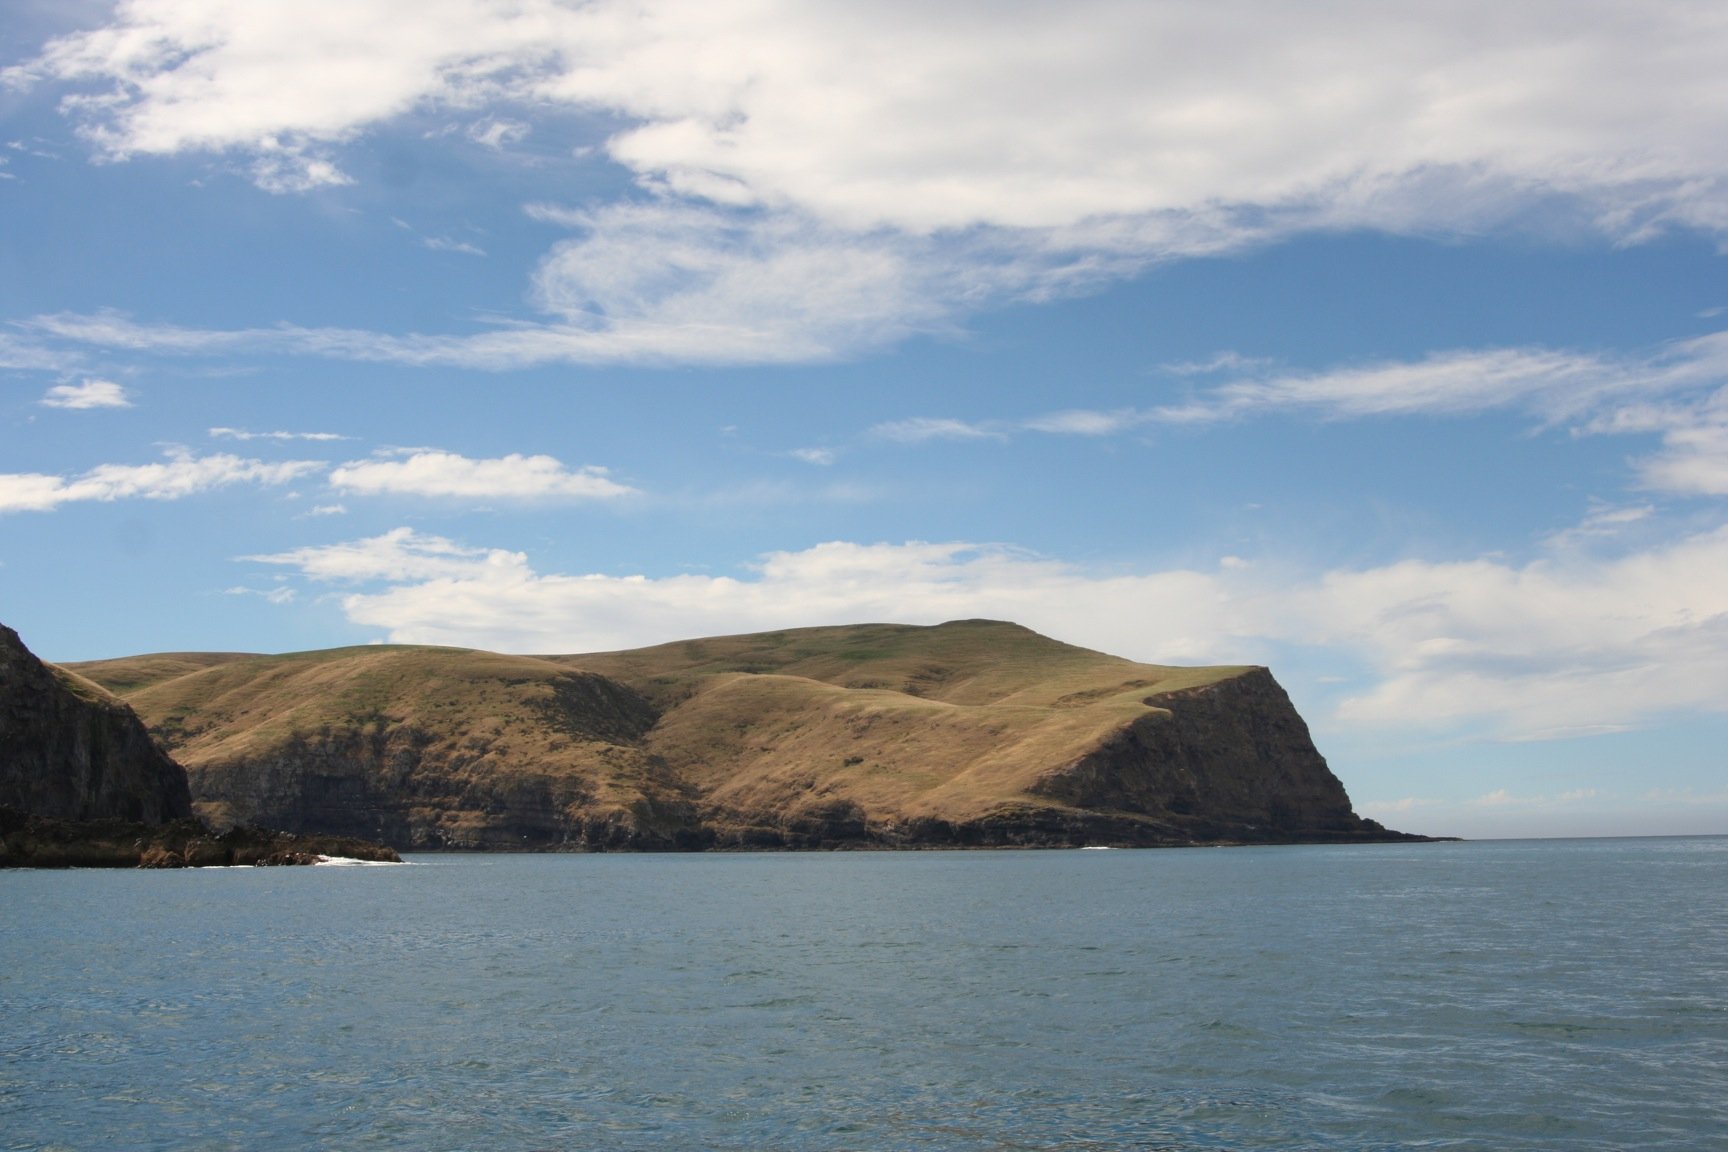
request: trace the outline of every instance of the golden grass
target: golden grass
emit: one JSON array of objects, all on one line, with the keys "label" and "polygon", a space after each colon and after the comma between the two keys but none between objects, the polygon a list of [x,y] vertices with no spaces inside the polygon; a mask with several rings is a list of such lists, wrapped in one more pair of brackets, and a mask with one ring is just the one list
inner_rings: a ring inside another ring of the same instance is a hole
[{"label": "golden grass", "polygon": [[[934,627],[874,624],[709,638],[622,652],[539,657],[428,647],[373,646],[275,656],[163,654],[75,665],[76,671],[124,696],[188,766],[242,763],[320,733],[369,733],[384,741],[415,731],[441,771],[483,776],[535,773],[581,777],[596,809],[615,810],[678,791],[722,811],[789,812],[839,801],[855,804],[873,817],[968,819],[1026,802],[1039,777],[1072,763],[1148,710],[1147,697],[1239,676],[1244,668],[1174,668],[1138,663],[1057,642],[1011,623],[960,620]],[[614,699],[599,676],[626,686],[658,710],[658,721],[631,731],[629,699]]]}]

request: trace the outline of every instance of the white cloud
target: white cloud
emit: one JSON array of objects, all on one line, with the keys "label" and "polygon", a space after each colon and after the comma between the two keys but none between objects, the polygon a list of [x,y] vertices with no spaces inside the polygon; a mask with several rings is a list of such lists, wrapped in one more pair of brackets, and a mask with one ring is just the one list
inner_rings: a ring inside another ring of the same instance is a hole
[{"label": "white cloud", "polygon": [[1223,419],[1264,411],[1304,410],[1335,418],[1428,414],[1460,414],[1521,406],[1556,422],[1596,413],[1605,403],[1656,395],[1721,382],[1728,374],[1728,333],[1719,333],[1678,343],[1643,358],[1617,358],[1536,348],[1507,348],[1440,353],[1418,361],[1384,362],[1361,367],[1236,381],[1218,387],[1190,406],[1155,410],[1152,417],[1179,421]]},{"label": "white cloud", "polygon": [[349,440],[353,438],[341,434],[322,432],[298,432],[280,431],[254,432],[242,429],[223,427],[213,427],[208,430],[208,435],[212,438],[244,441],[259,440],[294,441],[298,440],[324,442]]},{"label": "white cloud", "polygon": [[99,379],[88,379],[79,384],[64,384],[51,387],[40,402],[45,406],[64,409],[83,410],[102,408],[125,408],[133,406],[123,387],[115,382]]},{"label": "white cloud", "polygon": [[545,101],[613,113],[627,122],[607,143],[608,154],[646,182],[681,195],[792,205],[850,226],[928,231],[981,225],[1039,228],[1220,204],[1317,205],[1337,224],[1414,211],[1452,216],[1455,206],[1431,202],[1436,171],[1492,200],[1548,187],[1594,196],[1598,222],[1629,234],[1667,217],[1723,224],[1721,177],[1728,151],[1716,85],[1727,33],[1699,3],[1537,0],[1509,13],[1482,0],[1420,10],[1341,0],[1290,10],[1244,2],[1094,0],[1060,7],[894,3],[865,12],[843,3],[716,5],[690,0],[562,6],[547,0],[458,0],[215,6],[188,0],[131,0],[106,27],[56,40],[19,73],[113,85],[74,102],[90,138],[112,157],[201,149],[293,154],[342,143],[417,106]]},{"label": "white cloud", "polygon": [[256,589],[244,586],[237,586],[224,589],[222,594],[236,596],[259,596],[271,604],[280,605],[292,603],[297,597],[295,590],[287,587],[279,587],[268,589]]},{"label": "white cloud", "polygon": [[492,149],[500,149],[524,140],[531,134],[531,125],[518,120],[488,118],[471,124],[467,130],[467,135],[470,140]]},{"label": "white cloud", "polygon": [[[553,361],[654,360],[768,363],[851,355],[1009,300],[1043,300],[1180,255],[1217,251],[1313,229],[1480,230],[1538,217],[1634,242],[1676,225],[1728,232],[1728,109],[1718,87],[1728,28],[1699,0],[1533,0],[1514,9],[1480,0],[1426,8],[1335,0],[1288,9],[1251,0],[1086,0],[1066,5],[801,3],[601,0],[577,6],[546,0],[306,0],[294,5],[128,0],[104,26],[58,39],[9,77],[74,86],[64,105],[101,156],[231,153],[269,190],[288,193],[346,183],[341,156],[359,136],[419,109],[450,108],[469,123],[468,138],[491,148],[518,140],[545,111],[593,113],[615,127],[601,149],[653,198],[583,213],[583,238],[557,246],[535,278],[541,302],[559,319],[532,329],[457,339],[282,331],[275,337],[298,351],[496,367]],[[1374,381],[1360,380],[1357,401],[1371,405]]]},{"label": "white cloud", "polygon": [[354,182],[328,158],[306,154],[295,144],[282,145],[272,137],[259,142],[256,146],[259,150],[250,170],[254,184],[266,191],[277,195],[300,194],[327,187],[340,187]]},{"label": "white cloud", "polygon": [[36,371],[73,371],[80,360],[77,355],[45,346],[33,339],[21,339],[9,333],[0,331],[0,369]]},{"label": "white cloud", "polygon": [[[1535,348],[1509,348],[1444,352],[1413,361],[1391,361],[1302,373],[1272,373],[1224,382],[1183,403],[1141,409],[1065,410],[1018,420],[969,423],[945,419],[917,418],[873,426],[870,435],[912,443],[934,439],[1003,436],[1003,428],[1066,435],[1107,436],[1157,424],[1201,425],[1281,413],[1306,413],[1322,419],[1340,420],[1425,415],[1463,416],[1498,410],[1523,411],[1544,425],[1569,424],[1577,435],[1662,434],[1659,452],[1636,463],[1646,488],[1693,495],[1728,495],[1728,332],[1724,332],[1675,343],[1646,354],[1615,357]],[[1195,370],[1211,374],[1266,367],[1264,363],[1226,354]]]},{"label": "white cloud", "polygon": [[483,257],[487,255],[485,250],[469,242],[458,241],[445,237],[423,237],[422,245],[432,251],[448,252]]},{"label": "white cloud", "polygon": [[1675,429],[1665,434],[1662,452],[1642,463],[1641,472],[1644,483],[1651,488],[1679,493],[1706,495],[1728,495],[1728,422],[1696,427]]},{"label": "white cloud", "polygon": [[924,623],[975,616],[1011,619],[1061,639],[1147,661],[1237,663],[1299,648],[1363,668],[1366,684],[1343,697],[1333,721],[1344,726],[1484,733],[1506,739],[1540,739],[1621,730],[1672,713],[1728,709],[1728,528],[1607,561],[1567,554],[1517,566],[1489,559],[1447,564],[1416,562],[1304,575],[1263,564],[1105,576],[1009,548],[958,543],[860,544],[837,542],[767,555],[744,576],[681,575],[668,577],[540,574],[522,553],[472,548],[402,529],[381,538],[260,558],[297,567],[312,578],[380,581],[388,586],[353,592],[342,601],[350,621],[382,629],[392,640],[526,651],[578,651],[628,647],[692,636],[872,620]]},{"label": "white cloud", "polygon": [[1101,411],[1081,410],[1066,410],[1032,418],[1024,422],[1023,427],[1029,430],[1045,433],[1096,436],[1111,435],[1147,422],[1146,415],[1130,410]]},{"label": "white cloud", "polygon": [[294,567],[307,577],[318,581],[385,581],[398,582],[484,579],[490,571],[509,572],[522,569],[527,564],[524,554],[464,547],[444,538],[419,533],[407,528],[399,528],[376,537],[341,544],[307,547],[274,554],[243,556],[242,560]]},{"label": "white cloud", "polygon": [[552,456],[512,454],[497,459],[473,459],[449,452],[421,450],[396,459],[386,458],[352,462],[335,467],[329,478],[332,488],[363,495],[392,495],[523,500],[548,499],[613,499],[634,494],[636,490],[610,479],[605,468],[591,466],[570,470]]},{"label": "white cloud", "polygon": [[876,425],[869,430],[872,436],[901,443],[912,444],[935,440],[958,440],[1003,439],[1003,434],[990,426],[948,418],[915,417]]},{"label": "white cloud", "polygon": [[[831,360],[919,332],[952,331],[947,297],[962,291],[985,292],[987,274],[942,261],[915,260],[916,241],[854,236],[787,215],[734,218],[709,209],[662,204],[619,204],[580,214],[539,209],[539,215],[585,230],[582,236],[555,244],[534,272],[532,298],[549,320],[460,336],[407,334],[293,326],[224,330],[141,324],[113,312],[39,316],[26,326],[37,333],[79,343],[183,355],[293,353],[345,359],[505,370],[542,364],[627,362],[774,363]],[[939,275],[957,279],[951,290],[932,283]],[[958,279],[978,282],[965,289]]]},{"label": "white cloud", "polygon": [[323,463],[304,461],[270,463],[223,454],[197,457],[179,448],[170,450],[166,462],[146,465],[102,465],[72,478],[42,474],[0,474],[0,513],[24,511],[48,511],[67,503],[87,501],[108,502],[124,499],[176,500],[202,492],[241,483],[278,485],[327,467]]},{"label": "white cloud", "polygon": [[1728,686],[1728,529],[1719,529],[1611,560],[1564,552],[1520,566],[1489,559],[1441,564],[1412,561],[1361,571],[1336,571],[1271,598],[1284,622],[1269,622],[1269,630],[1288,642],[1349,650],[1375,670],[1379,683],[1341,705],[1340,719],[1366,725],[1450,725],[1489,717],[1503,734],[1529,738],[1614,730],[1672,710],[1721,710]]},{"label": "white cloud", "polygon": [[837,454],[834,450],[826,448],[803,448],[791,450],[788,454],[793,458],[806,463],[818,466],[831,466],[837,458]]}]

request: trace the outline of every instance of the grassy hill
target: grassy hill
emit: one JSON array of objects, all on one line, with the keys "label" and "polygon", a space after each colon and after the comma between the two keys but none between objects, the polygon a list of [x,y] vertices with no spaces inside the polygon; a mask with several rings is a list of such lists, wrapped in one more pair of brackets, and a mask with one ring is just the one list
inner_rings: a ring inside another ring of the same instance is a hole
[{"label": "grassy hill", "polygon": [[209,819],[382,839],[399,847],[573,848],[1031,843],[1160,843],[1385,837],[1377,825],[1357,819],[1287,700],[1263,668],[1173,668],[1137,663],[1060,643],[1010,623],[960,620],[935,627],[863,625],[701,639],[624,652],[533,657],[430,647],[374,646],[285,655],[159,654],[70,666],[127,699],[188,770],[199,811]]}]

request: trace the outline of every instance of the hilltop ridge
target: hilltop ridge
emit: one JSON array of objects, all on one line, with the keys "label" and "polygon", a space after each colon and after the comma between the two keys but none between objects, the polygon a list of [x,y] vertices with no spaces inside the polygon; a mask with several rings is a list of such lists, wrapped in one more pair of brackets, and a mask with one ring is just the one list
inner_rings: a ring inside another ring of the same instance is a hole
[{"label": "hilltop ridge", "polygon": [[1181,668],[1143,664],[1061,643],[1009,622],[965,620],[930,627],[870,624],[695,639],[622,652],[529,656],[449,648],[380,645],[278,655],[168,653],[74,664],[72,670],[125,697],[187,769],[199,814],[218,825],[249,824],[382,840],[399,848],[572,850],[1347,841],[1403,838],[1357,816],[1284,693],[1266,669],[1247,666]]}]

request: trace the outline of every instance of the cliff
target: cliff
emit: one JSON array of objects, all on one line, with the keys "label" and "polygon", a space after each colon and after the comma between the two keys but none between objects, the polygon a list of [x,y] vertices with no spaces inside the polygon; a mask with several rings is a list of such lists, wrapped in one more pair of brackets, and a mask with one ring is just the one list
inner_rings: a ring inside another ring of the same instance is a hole
[{"label": "cliff", "polygon": [[1178,668],[1141,664],[1059,643],[1009,623],[961,620],[930,628],[875,624],[714,638],[619,653],[534,657],[440,648],[379,646],[273,656],[169,654],[76,665],[78,673],[123,693],[187,769],[198,813],[218,826],[245,824],[378,839],[405,849],[541,850],[1116,845],[1404,839],[1357,815],[1283,691],[1263,667]]},{"label": "cliff", "polygon": [[191,798],[185,773],[158,747],[131,708],[96,684],[36,659],[12,629],[0,625],[0,806],[46,818],[79,821],[114,819],[151,825],[192,816]]},{"label": "cliff", "polygon": [[186,771],[162,751],[133,710],[103,687],[72,672],[43,663],[26,648],[16,633],[0,624],[0,867],[174,867],[249,864],[311,864],[324,857],[339,856],[378,861],[400,859],[393,850],[351,839],[297,836],[258,828],[231,828],[219,835],[194,817]]}]

